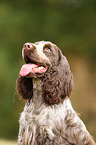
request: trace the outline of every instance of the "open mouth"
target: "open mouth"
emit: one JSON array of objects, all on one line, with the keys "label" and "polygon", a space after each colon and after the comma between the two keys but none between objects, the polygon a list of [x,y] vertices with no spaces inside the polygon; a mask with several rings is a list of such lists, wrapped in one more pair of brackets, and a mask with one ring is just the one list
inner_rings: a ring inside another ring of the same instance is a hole
[{"label": "open mouth", "polygon": [[24,58],[24,61],[27,63],[22,66],[19,74],[21,75],[19,76],[24,76],[22,77],[29,75],[31,72],[31,74],[40,73],[45,73],[46,72],[48,67],[46,66],[41,65],[36,62],[32,60],[28,57],[28,56]]}]

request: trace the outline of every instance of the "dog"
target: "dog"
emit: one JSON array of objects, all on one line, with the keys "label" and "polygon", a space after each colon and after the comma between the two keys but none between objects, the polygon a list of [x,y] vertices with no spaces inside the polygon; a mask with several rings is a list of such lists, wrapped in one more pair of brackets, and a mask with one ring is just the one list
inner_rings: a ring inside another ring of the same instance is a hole
[{"label": "dog", "polygon": [[22,50],[22,56],[25,63],[22,67],[19,73],[19,77],[17,78],[16,85],[16,89],[21,98],[27,100],[27,102],[25,105],[24,110],[21,114],[20,120],[18,140],[18,145],[95,145],[95,143],[91,136],[87,130],[84,124],[79,117],[73,108],[70,102],[69,98],[72,92],[73,88],[73,76],[68,62],[66,58],[62,53],[60,49],[54,44],[48,41],[39,41],[41,42],[29,43],[25,43]]}]

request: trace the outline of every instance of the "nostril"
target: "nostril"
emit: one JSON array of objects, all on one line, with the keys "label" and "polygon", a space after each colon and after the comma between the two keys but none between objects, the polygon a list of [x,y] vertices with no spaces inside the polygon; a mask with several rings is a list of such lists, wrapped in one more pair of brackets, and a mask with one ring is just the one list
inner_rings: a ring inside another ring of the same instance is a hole
[{"label": "nostril", "polygon": [[23,47],[23,48],[30,49],[34,49],[34,46],[30,43],[25,43]]},{"label": "nostril", "polygon": [[29,48],[31,48],[31,46],[29,45],[26,46]]}]

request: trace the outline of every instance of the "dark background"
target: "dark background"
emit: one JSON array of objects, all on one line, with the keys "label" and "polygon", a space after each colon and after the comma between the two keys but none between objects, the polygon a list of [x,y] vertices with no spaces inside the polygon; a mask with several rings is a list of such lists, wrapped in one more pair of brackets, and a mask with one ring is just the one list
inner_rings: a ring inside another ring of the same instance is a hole
[{"label": "dark background", "polygon": [[22,113],[23,107],[25,102],[19,100],[16,94],[15,87],[15,82],[18,75],[20,69],[24,62],[23,62],[21,54],[22,47],[25,42],[32,42],[44,40],[48,40],[58,45],[58,46],[62,51],[63,53],[69,60],[74,77],[74,89],[73,94],[71,98],[72,103],[76,111],[81,113],[81,117],[88,129],[91,134],[96,138],[96,0],[18,0],[15,1],[11,0],[0,0],[0,138],[7,139],[16,140],[18,133],[18,122],[21,111]]}]

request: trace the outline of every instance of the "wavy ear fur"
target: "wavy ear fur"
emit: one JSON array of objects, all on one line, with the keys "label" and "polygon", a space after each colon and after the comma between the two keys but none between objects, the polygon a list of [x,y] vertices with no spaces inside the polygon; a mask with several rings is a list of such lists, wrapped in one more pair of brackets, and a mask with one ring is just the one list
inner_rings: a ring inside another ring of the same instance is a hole
[{"label": "wavy ear fur", "polygon": [[16,81],[16,89],[17,93],[21,96],[21,99],[28,99],[32,98],[33,94],[33,87],[32,78],[28,78],[19,76]]},{"label": "wavy ear fur", "polygon": [[64,90],[62,98],[65,98],[66,96],[70,97],[71,94],[73,89],[73,75],[70,69],[69,63],[68,62],[65,56],[62,55],[61,63],[59,64],[63,73],[62,75],[62,79],[63,87]]},{"label": "wavy ear fur", "polygon": [[46,103],[51,104],[57,104],[61,102],[63,102],[64,98],[69,97],[71,94],[73,87],[73,76],[71,71],[70,68],[69,64],[65,56],[62,55],[61,51],[59,51],[59,56],[60,54],[59,60],[57,64],[57,66],[51,66],[53,67],[49,68],[48,73],[47,71],[43,80],[43,97]]}]

